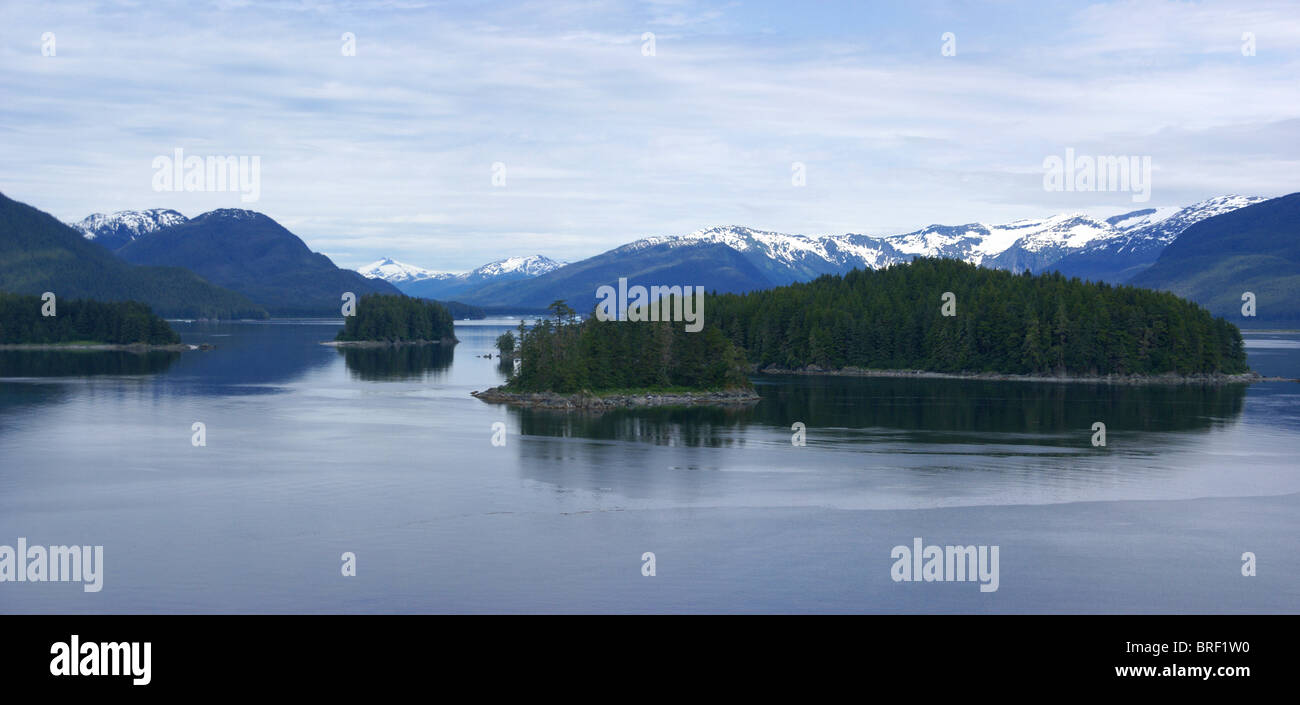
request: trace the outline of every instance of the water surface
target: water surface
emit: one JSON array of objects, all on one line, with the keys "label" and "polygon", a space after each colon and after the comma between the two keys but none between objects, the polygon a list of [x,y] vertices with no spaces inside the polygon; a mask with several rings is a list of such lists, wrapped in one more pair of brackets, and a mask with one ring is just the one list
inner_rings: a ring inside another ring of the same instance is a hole
[{"label": "water surface", "polygon": [[[99,544],[105,546],[105,588],[91,595],[69,584],[0,583],[0,612],[946,611],[1295,611],[1300,602],[1299,520],[1300,385],[1146,386],[820,377],[756,377],[762,401],[748,410],[662,409],[585,414],[491,406],[469,396],[505,378],[499,361],[482,357],[511,322],[459,322],[456,348],[339,349],[318,345],[338,330],[339,322],[176,323],[185,343],[214,343],[216,350],[169,354],[0,352],[0,543]],[[972,584],[892,582],[889,551],[918,535],[934,542],[1000,545],[1002,578],[998,592],[981,594]],[[1247,334],[1251,366],[1266,374],[1300,376],[1300,336],[1292,333]],[[1239,570],[1245,550],[1269,568],[1248,579]],[[357,554],[357,577],[340,576],[340,554]],[[657,575],[643,577],[641,555],[655,552]],[[1093,423],[1106,424],[1106,447],[1093,447]],[[206,447],[191,445],[195,421],[206,427]],[[806,425],[806,446],[791,445],[794,423]],[[497,422],[506,424],[505,447],[491,444]]]}]

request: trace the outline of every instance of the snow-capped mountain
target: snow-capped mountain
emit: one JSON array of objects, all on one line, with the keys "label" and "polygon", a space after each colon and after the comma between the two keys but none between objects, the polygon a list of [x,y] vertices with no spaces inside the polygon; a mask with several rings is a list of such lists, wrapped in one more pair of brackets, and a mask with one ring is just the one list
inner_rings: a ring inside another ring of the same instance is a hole
[{"label": "snow-capped mountain", "polygon": [[810,279],[822,274],[838,272],[847,269],[844,264],[850,261],[861,267],[861,254],[851,247],[842,247],[837,238],[794,235],[758,230],[735,225],[709,228],[681,236],[653,236],[640,239],[612,250],[610,254],[632,256],[644,250],[715,244],[723,245],[740,253],[777,285]]},{"label": "snow-capped mountain", "polygon": [[379,278],[396,285],[410,283],[430,279],[448,282],[472,282],[505,278],[522,278],[539,276],[560,267],[565,263],[540,255],[532,255],[507,258],[492,262],[465,273],[436,271],[396,261],[385,257],[356,270],[368,278]]},{"label": "snow-capped mountain", "polygon": [[404,263],[385,257],[356,270],[367,278],[380,279],[396,284],[434,278],[451,279],[462,275],[455,273],[439,272]]},{"label": "snow-capped mountain", "polygon": [[536,277],[561,267],[565,263],[540,255],[529,255],[531,256],[513,257],[496,261],[482,266],[472,271],[467,275],[467,279],[482,278],[492,279],[514,275],[519,275],[525,277]]},{"label": "snow-capped mountain", "polygon": [[1036,270],[1059,259],[1070,252],[1079,250],[1097,242],[1113,239],[1121,234],[1113,226],[1082,214],[1062,214],[1040,219],[1024,219],[1005,224],[974,223],[960,226],[933,225],[919,231],[881,238],[903,256],[895,261],[917,257],[947,257],[996,268],[1019,270],[1027,269]]},{"label": "snow-capped mountain", "polygon": [[480,286],[497,282],[534,278],[563,267],[564,263],[541,255],[531,255],[506,258],[489,263],[465,273],[438,272],[400,263],[386,258],[359,270],[364,276],[385,279],[409,295],[444,300]]},{"label": "snow-capped mountain", "polygon": [[161,229],[186,222],[187,218],[179,212],[169,209],[150,209],[142,211],[133,210],[121,211],[110,214],[95,213],[76,223],[70,223],[71,227],[81,232],[86,238],[114,251],[142,236]]},{"label": "snow-capped mountain", "polygon": [[1118,237],[1097,241],[1076,252],[1066,255],[1053,264],[1054,268],[1069,276],[1114,283],[1124,283],[1156,261],[1162,251],[1190,226],[1211,217],[1224,214],[1266,199],[1235,195],[1227,195],[1209,199],[1183,208],[1146,209],[1116,216],[1106,221],[1120,232]]},{"label": "snow-capped mountain", "polygon": [[947,257],[996,268],[1037,270],[1072,252],[1121,236],[1122,232],[1105,222],[1080,214],[1063,214],[1040,219],[1027,219],[999,225],[976,223],[954,226],[935,224],[914,232],[884,236],[857,234],[822,236],[791,235],[736,226],[713,227],[683,236],[654,236],[641,239],[615,250],[630,254],[656,246],[681,246],[699,243],[723,244],[744,255],[776,284],[807,280],[822,274],[843,272],[853,268],[879,268],[921,257]]},{"label": "snow-capped mountain", "polygon": [[1227,195],[1209,199],[1183,208],[1147,209],[1155,211],[1132,226],[1116,225],[1126,232],[1126,237],[1113,243],[1113,252],[1121,253],[1145,249],[1161,249],[1170,243],[1189,226],[1207,218],[1233,211],[1246,206],[1261,202],[1265,198],[1234,195]]},{"label": "snow-capped mountain", "polygon": [[[825,273],[839,273],[854,268],[879,268],[921,257],[949,257],[992,268],[1039,271],[1087,258],[1087,253],[1104,253],[1102,258],[1116,265],[1116,271],[1131,276],[1134,263],[1127,260],[1135,253],[1150,255],[1139,264],[1147,265],[1190,224],[1264,200],[1256,197],[1222,196],[1183,208],[1173,207],[1144,209],[1101,220],[1079,213],[1019,220],[1003,224],[932,225],[913,232],[883,236],[856,234],[821,236],[791,235],[736,226],[713,227],[681,236],[649,236],[610,251],[631,255],[648,248],[689,246],[704,243],[724,245],[742,254],[776,285],[807,280]],[[1065,274],[1078,275],[1064,267]]]}]

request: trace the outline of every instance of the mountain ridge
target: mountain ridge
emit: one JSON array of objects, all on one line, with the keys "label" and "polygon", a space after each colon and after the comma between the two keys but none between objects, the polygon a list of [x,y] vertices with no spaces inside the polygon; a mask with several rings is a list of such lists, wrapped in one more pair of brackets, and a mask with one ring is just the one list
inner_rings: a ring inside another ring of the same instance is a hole
[{"label": "mountain ridge", "polygon": [[244,296],[216,285],[183,268],[136,266],[121,260],[105,248],[85,238],[84,234],[47,213],[27,204],[16,201],[0,193],[0,291],[32,295],[50,291],[60,299],[93,299],[101,301],[140,301],[149,305],[157,315],[190,318],[266,318],[267,311]]}]

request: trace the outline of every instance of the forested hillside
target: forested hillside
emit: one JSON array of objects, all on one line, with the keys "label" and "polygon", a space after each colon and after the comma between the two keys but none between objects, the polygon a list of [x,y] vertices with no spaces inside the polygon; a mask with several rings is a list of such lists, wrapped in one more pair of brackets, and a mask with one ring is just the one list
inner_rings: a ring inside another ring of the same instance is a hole
[{"label": "forested hillside", "polygon": [[242,295],[213,285],[191,272],[175,267],[134,266],[122,261],[103,248],[85,239],[82,234],[48,214],[0,194],[0,291],[36,295],[52,290],[60,299],[88,298],[106,301],[143,301],[160,315],[190,318],[266,318],[266,311]]},{"label": "forested hillside", "polygon": [[129,243],[116,252],[122,259],[135,264],[183,267],[213,283],[241,293],[276,316],[332,316],[338,314],[342,293],[397,295],[399,290],[382,280],[367,279],[355,271],[339,269],[326,255],[313,252],[301,239],[264,214],[240,209],[222,209],[202,214],[188,221],[158,230]]},{"label": "forested hillside", "polygon": [[[1214,313],[1245,327],[1300,327],[1300,192],[1254,204],[1192,225],[1161,253],[1155,264],[1132,279],[1134,285],[1170,291],[1201,303]],[[1254,294],[1256,301],[1254,317],[1242,315],[1243,295],[1247,292]]]}]

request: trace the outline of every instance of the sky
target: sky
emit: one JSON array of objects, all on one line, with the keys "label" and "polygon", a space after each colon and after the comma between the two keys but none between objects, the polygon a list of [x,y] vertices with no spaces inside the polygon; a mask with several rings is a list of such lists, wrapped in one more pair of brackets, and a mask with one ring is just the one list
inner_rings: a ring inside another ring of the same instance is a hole
[{"label": "sky", "polygon": [[[0,4],[0,192],[68,221],[124,209],[173,208],[191,217],[216,208],[247,208],[268,214],[341,266],[356,267],[384,256],[435,270],[463,271],[510,255],[539,254],[572,262],[649,235],[681,235],[719,224],[806,235],[909,232],[934,223],[1002,222],[1069,211],[1105,216],[1147,207],[1180,206],[1227,193],[1272,197],[1300,189],[1300,3],[1267,1],[983,2],[696,2],[691,0],[472,2],[4,2]],[[1044,161],[1069,149],[1080,155],[1150,157],[1150,201],[1136,202],[1132,193],[1044,189]],[[244,203],[237,191],[157,191],[155,158],[182,149],[187,156],[257,156],[260,166],[258,199]]]}]

